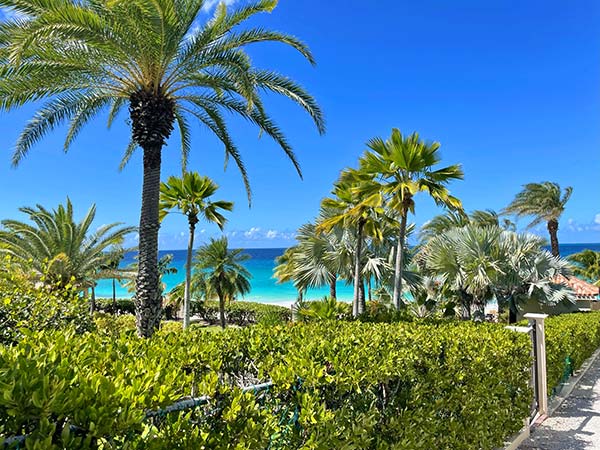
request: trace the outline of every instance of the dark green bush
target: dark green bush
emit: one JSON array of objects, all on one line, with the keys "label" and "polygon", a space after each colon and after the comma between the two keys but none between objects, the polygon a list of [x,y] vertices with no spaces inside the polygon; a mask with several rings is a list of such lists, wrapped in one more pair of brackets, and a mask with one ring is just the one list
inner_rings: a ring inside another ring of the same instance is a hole
[{"label": "dark green bush", "polygon": [[[259,323],[263,323],[273,324],[278,323],[282,324],[291,320],[291,309],[280,306],[264,304],[252,302],[234,301],[225,305],[225,313],[228,324],[232,324],[240,326],[245,326]],[[209,301],[197,302],[193,301],[191,305],[191,309],[192,315],[197,315],[202,319],[210,324],[215,324],[219,323],[219,305],[217,301]]]},{"label": "dark green bush", "polygon": [[559,386],[565,370],[565,361],[568,356],[571,360],[574,370],[578,369],[584,361],[592,355],[600,346],[600,312],[567,314],[550,317],[545,321],[548,382],[548,387],[550,392]]},{"label": "dark green bush", "polygon": [[119,315],[124,314],[135,314],[135,305],[132,299],[116,299],[116,302],[109,298],[101,298],[96,300],[96,310],[99,312]]},{"label": "dark green bush", "polygon": [[[27,337],[13,347],[0,346],[0,437],[29,433],[29,448],[52,449],[66,448],[191,449],[340,449],[490,449],[502,444],[503,439],[520,428],[530,406],[529,371],[529,341],[525,335],[505,330],[502,326],[455,323],[439,325],[401,324],[370,324],[329,321],[317,323],[267,327],[259,326],[215,332],[192,330],[183,334],[161,330],[150,340],[141,340],[130,334],[91,333],[81,336],[56,332],[43,332]],[[206,408],[166,415],[154,424],[144,420],[145,410],[163,407],[193,392],[214,398]],[[271,379],[274,385],[266,394],[242,393],[237,386]],[[69,424],[85,431],[81,437],[67,431]]]}]

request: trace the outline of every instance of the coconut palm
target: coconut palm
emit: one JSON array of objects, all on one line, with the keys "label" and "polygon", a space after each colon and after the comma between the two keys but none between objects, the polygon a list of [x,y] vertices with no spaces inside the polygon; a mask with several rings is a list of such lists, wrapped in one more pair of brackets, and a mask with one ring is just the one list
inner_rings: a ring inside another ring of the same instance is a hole
[{"label": "coconut palm", "polygon": [[185,329],[189,326],[190,318],[190,292],[192,257],[195,229],[196,225],[200,220],[199,216],[206,221],[217,225],[222,230],[227,220],[221,211],[233,211],[233,203],[226,201],[212,201],[211,198],[219,187],[209,177],[201,176],[196,172],[187,172],[181,177],[171,176],[166,183],[161,183],[160,192],[160,216],[161,220],[172,210],[177,209],[188,218],[189,234],[186,263],[186,273],[184,299],[183,328]]},{"label": "coconut palm", "polygon": [[283,254],[275,258],[275,262],[276,264],[273,270],[273,277],[277,282],[278,284],[292,282],[297,290],[297,302],[301,303],[303,300],[303,296],[307,286],[300,286],[295,280],[295,276],[297,264],[296,261],[298,250],[298,246],[293,246],[286,249]]},{"label": "coconut palm", "polygon": [[568,260],[572,261],[572,271],[577,276],[585,279],[593,283],[597,286],[600,286],[600,252],[587,249],[581,252],[568,256]]},{"label": "coconut palm", "polygon": [[251,273],[241,264],[250,257],[240,249],[232,250],[228,250],[228,242],[226,236],[219,239],[211,239],[210,242],[202,246],[197,250],[195,258],[195,271],[203,273],[206,284],[210,291],[215,293],[219,300],[220,318],[221,327],[225,328],[226,324],[225,317],[225,302],[233,300],[236,295],[244,295],[250,292],[250,283]]},{"label": "coconut palm", "polygon": [[278,0],[258,0],[230,10],[222,2],[210,20],[202,20],[204,0],[24,0],[20,1],[2,0],[1,6],[10,7],[15,15],[0,25],[0,110],[11,110],[33,101],[47,101],[35,114],[19,136],[13,158],[13,165],[19,164],[34,144],[50,131],[66,122],[68,127],[64,149],[68,149],[83,127],[101,112],[108,111],[109,126],[124,108],[129,114],[132,136],[121,165],[125,165],[138,146],[143,152],[143,181],[139,233],[139,273],[136,283],[136,320],[139,335],[148,337],[158,328],[161,314],[158,266],[159,193],[162,150],[176,126],[181,137],[182,163],[185,169],[191,138],[191,120],[198,121],[223,143],[226,156],[232,158],[240,170],[250,199],[248,179],[241,155],[231,138],[224,113],[228,113],[244,118],[276,141],[291,160],[300,175],[300,168],[286,137],[267,113],[261,94],[271,92],[289,98],[306,110],[322,134],[325,130],[322,114],[314,99],[294,81],[273,71],[254,68],[245,48],[250,44],[271,41],[289,45],[314,65],[314,60],[307,46],[295,37],[262,28],[243,28],[244,23],[256,14],[273,10]]},{"label": "coconut palm", "polygon": [[68,198],[65,204],[51,210],[38,204],[34,207],[24,207],[19,210],[27,215],[31,223],[14,220],[2,220],[3,229],[0,233],[0,253],[12,255],[13,261],[24,264],[39,277],[45,274],[47,281],[59,286],[74,284],[78,289],[86,290],[95,286],[97,280],[114,275],[110,265],[114,255],[110,250],[121,245],[128,234],[135,231],[135,227],[124,227],[119,223],[103,225],[92,232],[91,228],[96,212],[95,204],[91,206],[82,220],[76,223],[72,202]]},{"label": "coconut palm", "polygon": [[356,248],[354,254],[354,284],[353,313],[355,317],[363,313],[365,309],[362,263],[364,239],[366,235],[381,240],[382,236],[379,222],[381,218],[383,199],[381,192],[371,189],[372,183],[359,171],[352,169],[346,169],[335,184],[332,192],[334,196],[323,200],[321,205],[323,209],[331,211],[331,215],[320,222],[317,226],[316,232],[328,232],[339,226],[356,230]]},{"label": "coconut palm", "polygon": [[397,211],[400,217],[400,222],[395,262],[393,302],[397,309],[402,305],[403,254],[404,254],[408,212],[414,213],[415,207],[414,196],[420,192],[426,192],[440,206],[451,209],[461,209],[462,205],[459,199],[450,195],[447,186],[450,181],[463,178],[463,172],[458,164],[433,170],[441,160],[439,153],[440,144],[437,142],[429,143],[422,141],[417,133],[404,137],[398,129],[394,128],[390,138],[386,141],[379,137],[371,139],[367,144],[369,149],[360,160],[360,171],[370,176],[377,182],[378,188],[386,196],[388,208]]},{"label": "coconut palm", "polygon": [[544,182],[540,183],[531,183],[524,185],[523,190],[517,194],[514,200],[505,208],[504,212],[508,214],[514,214],[518,217],[530,216],[534,218],[528,227],[532,227],[544,222],[546,223],[550,238],[552,255],[556,256],[560,256],[559,243],[557,235],[559,224],[559,220],[572,193],[572,187],[565,188],[563,192],[557,183],[549,182]]}]

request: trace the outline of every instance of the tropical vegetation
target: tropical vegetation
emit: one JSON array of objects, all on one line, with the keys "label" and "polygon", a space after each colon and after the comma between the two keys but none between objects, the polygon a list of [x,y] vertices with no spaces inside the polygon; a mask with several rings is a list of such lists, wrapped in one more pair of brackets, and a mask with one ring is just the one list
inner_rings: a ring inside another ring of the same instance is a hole
[{"label": "tropical vegetation", "polygon": [[560,255],[558,236],[559,220],[572,193],[572,187],[566,187],[563,192],[557,183],[549,182],[544,182],[540,183],[530,183],[525,185],[522,191],[518,193],[513,201],[505,208],[504,212],[508,214],[514,214],[518,217],[534,217],[528,226],[533,227],[541,223],[546,223],[547,228],[550,238],[552,253],[555,257]]},{"label": "tropical vegetation", "polygon": [[600,287],[600,252],[587,249],[578,253],[570,255],[568,258],[572,263],[572,269],[574,274]]},{"label": "tropical vegetation", "polygon": [[243,261],[247,260],[249,256],[240,249],[228,249],[228,241],[226,237],[218,239],[211,239],[209,243],[202,246],[197,250],[195,258],[195,276],[202,279],[208,293],[214,295],[218,299],[220,312],[220,324],[223,329],[226,325],[225,306],[227,302],[234,301],[237,296],[242,296],[250,292],[250,281],[251,275],[243,265]]},{"label": "tropical vegetation", "polygon": [[394,267],[394,286],[392,300],[396,308],[400,309],[404,303],[402,299],[403,261],[406,245],[406,234],[408,214],[415,212],[415,195],[424,191],[440,206],[454,210],[462,210],[462,202],[450,194],[447,185],[453,180],[462,179],[464,175],[459,165],[454,165],[441,168],[433,168],[442,161],[439,154],[440,142],[423,142],[417,132],[405,137],[398,129],[393,129],[391,136],[387,141],[377,137],[368,142],[369,149],[359,162],[359,170],[372,178],[373,182],[372,186],[365,186],[368,192],[383,194],[388,209],[396,213],[400,219]]},{"label": "tropical vegetation", "polygon": [[158,266],[159,197],[162,150],[175,127],[180,130],[182,163],[184,170],[191,147],[191,119],[203,125],[222,142],[227,158],[231,158],[239,168],[250,197],[250,186],[242,157],[229,132],[225,112],[244,118],[278,143],[300,174],[300,168],[292,149],[285,136],[268,114],[261,93],[270,92],[287,97],[302,107],[314,121],[319,132],[324,133],[324,122],[321,110],[313,98],[293,80],[276,72],[254,67],[246,49],[248,45],[261,42],[279,42],[294,48],[311,63],[315,62],[309,48],[295,37],[263,28],[243,27],[253,15],[274,10],[277,0],[258,0],[230,10],[222,3],[210,20],[202,21],[203,0],[133,0],[101,1],[77,0],[21,1],[3,0],[0,6],[12,8],[13,17],[0,23],[0,110],[10,111],[32,102],[45,101],[25,127],[17,141],[12,164],[18,165],[33,146],[49,132],[67,122],[68,129],[64,149],[68,149],[85,125],[102,112],[108,111],[109,127],[124,108],[129,112],[132,139],[126,149],[122,164],[126,164],[138,146],[143,151],[143,187],[139,231],[139,267],[136,290],[138,334],[149,337],[158,327],[162,313]]},{"label": "tropical vegetation", "polygon": [[161,219],[165,217],[171,210],[176,209],[187,217],[189,229],[189,235],[185,270],[186,274],[184,288],[183,329],[188,328],[190,321],[191,281],[192,259],[194,240],[195,228],[201,217],[206,221],[215,224],[222,230],[227,220],[222,212],[233,210],[233,202],[218,200],[213,201],[211,198],[219,187],[210,178],[201,176],[196,172],[185,172],[182,177],[170,177],[166,183],[161,183],[160,194],[160,211]]},{"label": "tropical vegetation", "polygon": [[3,220],[0,232],[0,254],[10,255],[14,264],[33,278],[55,287],[74,286],[77,290],[86,291],[94,287],[98,279],[116,277],[120,276],[114,265],[115,253],[120,247],[127,235],[136,231],[135,227],[126,227],[119,223],[114,223],[101,226],[94,231],[92,227],[97,208],[93,204],[80,221],[75,220],[72,202],[68,198],[65,204],[60,204],[56,209],[49,209],[41,205],[19,208],[28,218],[30,223],[17,220]]}]

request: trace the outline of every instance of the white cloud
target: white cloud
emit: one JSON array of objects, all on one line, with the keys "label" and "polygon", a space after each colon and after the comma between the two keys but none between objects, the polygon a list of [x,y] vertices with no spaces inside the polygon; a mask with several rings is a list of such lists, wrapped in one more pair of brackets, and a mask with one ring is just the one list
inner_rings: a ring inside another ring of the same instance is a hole
[{"label": "white cloud", "polygon": [[600,225],[600,213],[596,214],[594,219],[594,223]]},{"label": "white cloud", "polygon": [[244,236],[249,237],[247,238],[252,238],[257,236],[261,230],[261,228],[259,227],[251,227],[250,229],[244,232]]},{"label": "white cloud", "polygon": [[266,237],[268,239],[273,239],[277,237],[278,237],[278,231],[274,230],[269,230],[266,234],[265,238]]}]

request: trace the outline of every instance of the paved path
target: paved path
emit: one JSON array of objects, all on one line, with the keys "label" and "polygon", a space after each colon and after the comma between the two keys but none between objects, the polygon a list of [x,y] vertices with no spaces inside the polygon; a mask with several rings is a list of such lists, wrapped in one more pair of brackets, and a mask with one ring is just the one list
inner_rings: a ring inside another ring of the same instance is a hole
[{"label": "paved path", "polygon": [[569,396],[555,412],[552,417],[545,420],[542,425],[532,431],[531,437],[518,448],[522,450],[600,450],[600,357],[598,357],[579,381]]}]

